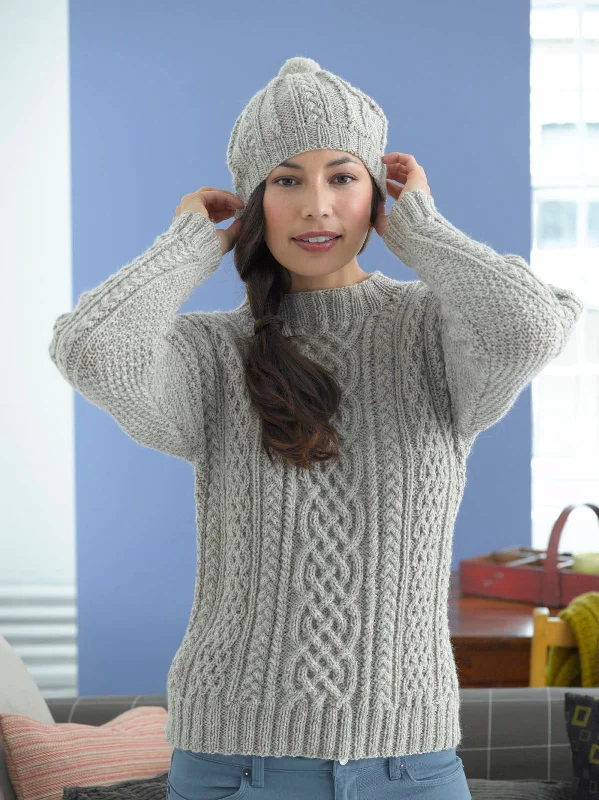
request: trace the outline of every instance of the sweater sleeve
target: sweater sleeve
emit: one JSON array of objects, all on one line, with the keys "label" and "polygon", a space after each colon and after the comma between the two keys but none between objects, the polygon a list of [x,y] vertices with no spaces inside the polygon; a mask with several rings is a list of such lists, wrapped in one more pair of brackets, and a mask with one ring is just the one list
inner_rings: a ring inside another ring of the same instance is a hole
[{"label": "sweater sleeve", "polygon": [[405,193],[391,207],[383,239],[388,247],[408,267],[415,270],[432,295],[439,321],[445,371],[455,426],[465,436],[474,436],[500,420],[512,406],[521,390],[553,359],[562,351],[584,306],[579,297],[571,291],[544,282],[533,273],[524,259],[516,254],[500,255],[488,246],[473,240],[446,220],[435,207],[433,198],[421,189]]},{"label": "sweater sleeve", "polygon": [[201,404],[198,388],[201,384],[202,349],[211,347],[199,330],[192,335],[189,320],[176,312],[197,286],[216,271],[222,258],[221,242],[213,223],[200,212],[185,211],[174,219],[169,229],[158,236],[147,250],[95,288],[82,294],[74,310],[60,315],[55,321],[49,350],[50,358],[70,385],[93,404],[108,412],[128,435],[140,444],[180,458],[191,459],[199,440]]}]

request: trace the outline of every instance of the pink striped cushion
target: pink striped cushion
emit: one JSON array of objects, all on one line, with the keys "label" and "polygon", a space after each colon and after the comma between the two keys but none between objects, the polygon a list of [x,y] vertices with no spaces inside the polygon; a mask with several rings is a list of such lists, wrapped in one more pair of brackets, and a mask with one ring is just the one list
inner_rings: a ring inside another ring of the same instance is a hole
[{"label": "pink striped cushion", "polygon": [[101,726],[71,723],[42,723],[20,714],[0,714],[0,737],[4,743],[8,774],[19,800],[61,800],[64,786],[79,786],[106,785],[129,779],[153,777],[169,771],[173,748],[164,738],[167,710],[161,707],[147,706],[128,710]]}]

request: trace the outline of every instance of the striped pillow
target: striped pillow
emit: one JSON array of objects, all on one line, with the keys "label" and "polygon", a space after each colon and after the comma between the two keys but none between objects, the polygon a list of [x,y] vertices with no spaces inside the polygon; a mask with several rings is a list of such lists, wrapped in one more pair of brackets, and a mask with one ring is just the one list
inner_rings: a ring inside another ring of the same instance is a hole
[{"label": "striped pillow", "polygon": [[82,786],[105,785],[129,779],[152,777],[169,770],[173,748],[165,739],[166,709],[162,707],[142,706],[126,711],[100,726],[72,723],[42,723],[24,715],[5,713],[0,715],[0,738],[4,744],[8,774],[19,800],[62,800],[63,789],[68,786]]}]

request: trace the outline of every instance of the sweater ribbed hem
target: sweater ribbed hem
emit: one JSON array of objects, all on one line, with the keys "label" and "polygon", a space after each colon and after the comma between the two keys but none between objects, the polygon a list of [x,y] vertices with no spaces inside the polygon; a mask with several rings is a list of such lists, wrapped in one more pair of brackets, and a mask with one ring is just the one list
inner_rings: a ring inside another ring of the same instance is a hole
[{"label": "sweater ribbed hem", "polygon": [[299,703],[287,706],[278,698],[256,705],[248,702],[225,705],[220,699],[198,695],[186,698],[171,691],[168,695],[168,714],[164,737],[173,747],[200,752],[270,756],[296,756],[336,760],[389,757],[457,748],[461,741],[459,693],[448,693],[436,704],[417,701],[393,710],[381,702],[367,701],[338,709]]}]

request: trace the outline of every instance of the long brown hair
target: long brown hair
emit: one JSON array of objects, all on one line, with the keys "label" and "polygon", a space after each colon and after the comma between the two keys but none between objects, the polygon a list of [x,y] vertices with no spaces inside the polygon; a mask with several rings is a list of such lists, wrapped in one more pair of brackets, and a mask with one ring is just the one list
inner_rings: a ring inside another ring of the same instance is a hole
[{"label": "long brown hair", "polygon": [[[256,321],[254,334],[244,349],[246,383],[252,402],[262,419],[262,441],[271,462],[275,451],[295,466],[311,469],[315,463],[340,458],[338,433],[329,420],[340,405],[341,389],[333,374],[321,365],[306,357],[298,349],[294,340],[302,337],[282,335],[282,321],[278,315],[283,295],[291,288],[291,274],[272,255],[264,239],[265,223],[263,211],[263,200],[266,182],[262,181],[255,189],[245,206],[241,226],[233,252],[234,263],[240,277],[245,283],[249,306]],[[385,199],[371,175],[373,188],[370,221],[372,227],[376,221],[379,205]],[[371,228],[359,254],[364,250],[371,232]]]}]

